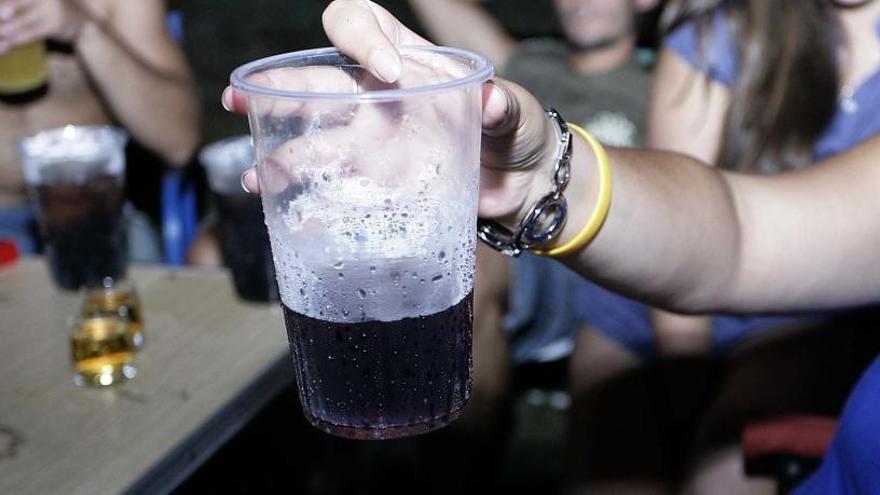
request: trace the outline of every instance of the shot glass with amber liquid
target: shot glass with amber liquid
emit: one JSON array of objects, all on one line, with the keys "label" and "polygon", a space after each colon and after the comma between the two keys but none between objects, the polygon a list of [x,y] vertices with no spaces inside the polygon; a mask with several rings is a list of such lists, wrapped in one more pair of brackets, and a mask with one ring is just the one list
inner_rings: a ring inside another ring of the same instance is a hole
[{"label": "shot glass with amber liquid", "polygon": [[99,387],[108,386],[124,382],[134,377],[138,373],[134,361],[136,350],[131,341],[131,324],[128,319],[114,315],[104,316],[97,315],[88,317],[78,316],[74,320],[71,336],[71,353],[74,371],[74,381],[77,385]]},{"label": "shot glass with amber liquid", "polygon": [[142,307],[136,290],[133,284],[126,280],[116,280],[106,276],[99,286],[83,289],[83,300],[80,313],[83,318],[96,317],[118,317],[128,321],[128,332],[127,337],[130,341],[130,345],[136,352],[144,346],[143,320]]}]

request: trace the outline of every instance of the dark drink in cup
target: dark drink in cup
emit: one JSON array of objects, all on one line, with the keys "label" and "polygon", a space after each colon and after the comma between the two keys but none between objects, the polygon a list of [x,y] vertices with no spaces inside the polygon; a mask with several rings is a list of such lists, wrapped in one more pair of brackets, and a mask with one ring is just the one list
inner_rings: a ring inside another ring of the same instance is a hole
[{"label": "dark drink in cup", "polygon": [[264,219],[260,198],[241,192],[230,194],[214,194],[218,212],[221,248],[225,265],[230,269],[237,294],[244,300],[258,302],[279,301],[279,296],[269,238]]},{"label": "dark drink in cup", "polygon": [[23,139],[19,143],[24,178],[36,212],[46,256],[55,284],[64,289],[76,289],[83,286],[100,286],[105,278],[124,279],[126,268],[126,227],[122,211],[124,202],[123,187],[125,133],[115,128],[104,126],[67,126],[62,128],[46,130]]},{"label": "dark drink in cup", "polygon": [[209,184],[217,208],[220,243],[224,263],[231,271],[234,286],[239,297],[251,302],[275,302],[280,300],[268,232],[266,227],[260,198],[243,191],[240,184],[241,173],[254,164],[254,151],[250,136],[246,135],[225,139],[208,145],[200,154],[200,161],[206,170]]},{"label": "dark drink in cup", "polygon": [[[337,205],[323,207],[295,187],[275,197],[288,207],[288,217],[269,217],[289,342],[305,417],[316,427],[334,435],[359,439],[395,438],[429,432],[445,425],[461,415],[470,395],[475,225],[463,205],[440,205],[436,200],[418,197],[404,199],[393,191],[364,183],[358,178],[342,179],[339,188],[350,192],[347,208]],[[300,238],[287,235],[291,217],[301,221]],[[373,197],[387,198],[380,208],[368,204]],[[366,193],[359,204],[353,192],[363,187]],[[272,198],[264,204],[270,210],[278,205]]]},{"label": "dark drink in cup", "polygon": [[[385,439],[425,433],[444,426],[462,414],[470,393],[472,320],[481,122],[481,85],[493,71],[487,59],[464,51],[439,47],[405,47],[401,49],[402,76],[396,85],[387,85],[335,49],[320,49],[271,57],[242,66],[232,74],[232,85],[246,100],[256,153],[257,172],[290,346],[304,414],[315,427],[332,434],[354,439]],[[298,74],[309,84],[288,88],[263,85],[276,69]]]},{"label": "dark drink in cup", "polygon": [[[45,182],[32,188],[37,202],[40,219],[40,230],[44,245],[44,252],[49,264],[53,279],[59,287],[71,290],[84,286],[97,286],[106,277],[117,279],[124,278],[126,269],[125,250],[126,232],[122,212],[124,198],[116,177],[109,175],[99,175],[88,179],[82,183],[74,183],[64,180],[66,171],[87,166],[76,162],[62,162],[44,169]],[[59,177],[57,181],[52,180],[53,176]]]},{"label": "dark drink in cup", "polygon": [[461,414],[470,394],[472,293],[453,306],[436,314],[384,322],[336,323],[309,317],[295,312],[284,306],[285,320],[294,363],[299,363],[297,376],[301,400],[308,420],[319,429],[345,437],[367,439],[406,436],[427,432],[449,423]]}]

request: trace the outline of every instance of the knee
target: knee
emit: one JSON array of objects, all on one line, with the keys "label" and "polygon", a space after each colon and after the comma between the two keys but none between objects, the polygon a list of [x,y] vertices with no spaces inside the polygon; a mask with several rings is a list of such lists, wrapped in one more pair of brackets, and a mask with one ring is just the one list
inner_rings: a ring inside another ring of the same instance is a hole
[{"label": "knee", "polygon": [[658,352],[663,357],[673,357],[701,355],[709,353],[712,347],[711,321],[708,317],[694,316],[686,316],[668,313],[655,313],[652,317]]},{"label": "knee", "polygon": [[571,394],[575,396],[586,394],[595,389],[601,384],[615,377],[639,368],[643,363],[639,356],[624,347],[603,334],[589,327],[585,327],[579,331],[575,341],[575,345],[570,364],[569,378]]}]

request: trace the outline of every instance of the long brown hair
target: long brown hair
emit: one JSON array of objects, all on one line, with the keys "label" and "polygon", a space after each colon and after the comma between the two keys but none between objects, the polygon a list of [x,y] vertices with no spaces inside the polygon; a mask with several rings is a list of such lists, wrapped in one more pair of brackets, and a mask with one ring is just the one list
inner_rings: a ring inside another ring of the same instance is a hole
[{"label": "long brown hair", "polygon": [[663,13],[660,24],[666,33],[687,21],[696,22],[699,46],[711,35],[714,12],[720,8],[736,46],[739,62],[739,69],[731,91],[732,103],[727,113],[718,166],[729,169],[751,172],[772,172],[799,167],[809,162],[812,147],[832,120],[837,107],[839,84],[835,48],[840,35],[833,8],[828,0],[671,0]]}]

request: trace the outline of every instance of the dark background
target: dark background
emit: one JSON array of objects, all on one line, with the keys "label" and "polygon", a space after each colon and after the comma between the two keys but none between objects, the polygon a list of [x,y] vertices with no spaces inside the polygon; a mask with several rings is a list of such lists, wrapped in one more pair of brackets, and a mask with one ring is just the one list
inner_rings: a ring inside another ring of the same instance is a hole
[{"label": "dark background", "polygon": [[[319,0],[169,0],[168,8],[180,11],[184,18],[184,47],[196,77],[203,105],[203,141],[207,143],[237,133],[248,132],[245,119],[229,115],[220,108],[219,98],[232,70],[243,63],[262,57],[283,52],[326,46],[328,42],[321,25],[321,14],[328,1]],[[551,0],[492,0],[484,3],[515,37],[557,36],[560,31],[553,10]],[[407,6],[406,0],[380,0],[379,3],[417,32],[423,32]],[[649,44],[653,28],[646,28],[645,42]]]}]

